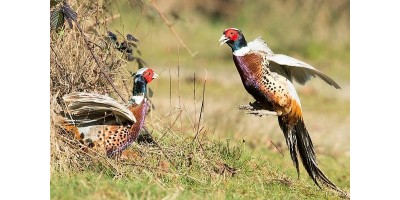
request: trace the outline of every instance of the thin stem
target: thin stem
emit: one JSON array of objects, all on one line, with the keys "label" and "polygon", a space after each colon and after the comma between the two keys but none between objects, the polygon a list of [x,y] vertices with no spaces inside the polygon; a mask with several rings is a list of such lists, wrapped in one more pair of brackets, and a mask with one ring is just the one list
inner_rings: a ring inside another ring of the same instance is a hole
[{"label": "thin stem", "polygon": [[160,10],[158,6],[154,0],[150,0],[151,3],[154,8],[158,13],[170,30],[176,37],[179,43],[187,50],[189,54],[193,57],[198,53],[196,52],[193,53],[190,49],[189,49],[185,43],[178,34],[175,29],[172,25],[172,24]]},{"label": "thin stem", "polygon": [[279,148],[275,145],[273,141],[270,141],[274,146],[280,153],[284,158],[284,155]]},{"label": "thin stem", "polygon": [[207,72],[205,69],[205,76],[203,86],[202,103],[201,107],[200,114],[198,122],[197,131],[195,136],[192,141],[192,143],[197,139],[199,134],[203,128],[200,129],[201,122],[204,111],[205,101],[205,93],[207,77]]},{"label": "thin stem", "polygon": [[106,73],[103,69],[101,63],[97,57],[94,53],[92,48],[90,47],[89,43],[90,43],[88,38],[86,36],[81,28],[79,22],[78,24],[77,20],[74,20],[75,23],[78,29],[83,37],[85,44],[89,50],[91,54],[99,68],[101,72],[105,77],[106,79],[109,83],[116,93],[124,102],[124,103],[128,103],[125,100],[116,88],[111,79]]}]

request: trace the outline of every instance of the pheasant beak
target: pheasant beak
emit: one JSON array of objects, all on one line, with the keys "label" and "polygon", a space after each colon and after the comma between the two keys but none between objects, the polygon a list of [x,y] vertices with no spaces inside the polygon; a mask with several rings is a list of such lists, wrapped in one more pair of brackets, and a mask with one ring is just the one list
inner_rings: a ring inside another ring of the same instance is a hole
[{"label": "pheasant beak", "polygon": [[218,45],[220,46],[227,42],[228,40],[229,42],[229,38],[224,35],[223,34],[219,40],[220,44]]},{"label": "pheasant beak", "polygon": [[152,77],[152,79],[156,79],[160,76],[158,74],[154,73]]}]

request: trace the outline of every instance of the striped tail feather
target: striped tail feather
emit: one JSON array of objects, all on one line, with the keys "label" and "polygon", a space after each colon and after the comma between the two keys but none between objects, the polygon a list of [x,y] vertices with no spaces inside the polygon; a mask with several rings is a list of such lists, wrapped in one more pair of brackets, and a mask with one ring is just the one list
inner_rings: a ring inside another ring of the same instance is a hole
[{"label": "striped tail feather", "polygon": [[67,108],[67,113],[63,113],[65,120],[69,123],[78,124],[82,126],[92,125],[98,123],[104,124],[123,123],[127,122],[131,123],[135,123],[136,119],[131,111],[125,106],[119,103],[110,97],[98,94],[81,92],[71,93],[63,96],[64,103],[65,101]]},{"label": "striped tail feather", "polygon": [[316,158],[315,152],[312,141],[308,132],[306,128],[302,117],[299,117],[295,125],[290,127],[288,123],[288,115],[284,116],[279,116],[278,118],[279,124],[283,132],[290,152],[291,158],[296,168],[299,177],[299,168],[298,164],[297,153],[299,154],[302,161],[304,167],[309,175],[317,186],[321,188],[318,182],[319,181],[328,187],[337,191],[343,194],[346,194],[336,186],[322,171],[318,166]]},{"label": "striped tail feather", "polygon": [[297,155],[297,138],[295,134],[283,120],[282,118],[284,117],[280,116],[279,115],[278,119],[280,127],[284,134],[289,151],[294,165],[297,171],[298,178],[299,178],[300,171],[299,173],[299,167]]}]

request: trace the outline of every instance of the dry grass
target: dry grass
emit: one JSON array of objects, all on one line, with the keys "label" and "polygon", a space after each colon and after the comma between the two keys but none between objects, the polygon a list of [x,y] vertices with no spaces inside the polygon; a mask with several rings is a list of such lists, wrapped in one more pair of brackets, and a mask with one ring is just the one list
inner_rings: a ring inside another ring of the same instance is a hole
[{"label": "dry grass", "polygon": [[[76,142],[62,133],[63,131],[57,127],[53,120],[57,114],[63,107],[61,99],[63,95],[73,92],[79,91],[92,92],[102,94],[108,94],[116,98],[118,97],[113,87],[107,79],[112,80],[112,83],[119,91],[126,100],[129,96],[132,83],[129,72],[125,69],[126,61],[122,58],[122,54],[114,49],[107,41],[102,33],[107,29],[106,18],[101,9],[94,11],[93,6],[98,5],[100,1],[94,3],[90,1],[86,2],[84,1],[79,3],[75,2],[70,5],[76,7],[80,15],[78,19],[79,24],[74,23],[74,28],[65,27],[57,31],[52,30],[50,34],[51,38],[50,43],[51,50],[50,55],[50,95],[51,122],[50,133],[51,155],[51,169],[64,172],[69,172],[83,169],[90,165],[93,159],[78,148]],[[86,43],[81,32],[75,27],[80,26],[90,44]],[[106,165],[112,165],[108,163],[102,162]],[[100,60],[97,64],[96,59]]]},{"label": "dry grass", "polygon": [[[182,136],[174,131],[173,124],[169,124],[160,118],[153,124],[147,124],[148,127],[162,134],[163,143],[141,146],[140,150],[136,148],[137,154],[133,153],[133,157],[138,158],[137,162],[130,162],[109,159],[102,155],[95,152],[85,152],[79,148],[79,144],[70,137],[64,134],[64,130],[58,127],[54,119],[59,111],[63,109],[61,97],[66,94],[77,91],[84,91],[110,95],[117,98],[116,92],[100,69],[103,69],[111,80],[117,90],[127,99],[129,96],[132,83],[129,72],[125,69],[127,61],[123,59],[122,54],[114,49],[107,42],[101,32],[107,30],[106,19],[101,9],[94,13],[89,5],[84,2],[83,3],[71,6],[80,8],[81,13],[91,13],[79,18],[79,24],[91,45],[87,45],[80,31],[76,28],[71,29],[67,27],[59,32],[55,31],[51,32],[50,86],[51,90],[51,114],[50,140],[51,146],[51,165],[52,173],[70,173],[90,169],[100,168],[104,170],[110,170],[117,176],[123,176],[128,166],[143,168],[157,173],[170,172],[171,170],[182,169],[183,165],[190,166],[196,164],[208,173],[215,173],[215,167],[221,166],[222,161],[210,160],[206,154],[209,143],[201,143],[199,138],[192,139],[194,135],[201,137],[204,132],[200,128],[202,110],[200,110],[198,122],[192,122],[186,130],[193,131]],[[169,144],[168,140],[174,140],[173,145]],[[97,24],[94,32],[93,20]],[[100,59],[100,65],[95,60]],[[92,51],[96,58],[92,57]]]}]

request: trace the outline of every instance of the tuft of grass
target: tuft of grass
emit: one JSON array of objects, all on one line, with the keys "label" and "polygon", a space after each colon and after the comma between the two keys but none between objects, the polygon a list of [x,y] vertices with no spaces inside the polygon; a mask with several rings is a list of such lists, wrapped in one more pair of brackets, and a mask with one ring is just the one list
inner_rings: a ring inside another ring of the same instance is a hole
[{"label": "tuft of grass", "polygon": [[[281,154],[272,152],[265,148],[253,150],[241,141],[236,141],[237,144],[231,144],[231,141],[203,141],[204,155],[200,145],[190,144],[184,140],[180,142],[174,141],[175,149],[168,146],[162,147],[172,161],[169,166],[161,163],[169,163],[164,156],[158,156],[156,148],[149,147],[148,144],[135,145],[132,149],[144,153],[141,157],[134,161],[118,163],[119,172],[102,168],[89,168],[81,172],[68,175],[61,173],[53,174],[51,180],[51,199],[58,199],[147,199],[159,199],[167,197],[174,197],[178,199],[186,199],[190,198],[199,199],[250,199],[271,199],[294,198],[339,199],[337,194],[328,190],[321,190],[310,181],[303,170],[299,181],[288,157],[283,161]],[[323,156],[325,172],[330,176],[336,166],[332,166],[332,170],[326,169],[329,164]],[[338,185],[343,187],[349,177],[343,177],[347,180],[338,181],[334,180]],[[140,163],[148,167],[135,166],[134,163]],[[285,163],[287,167],[281,168],[278,163]]]}]

